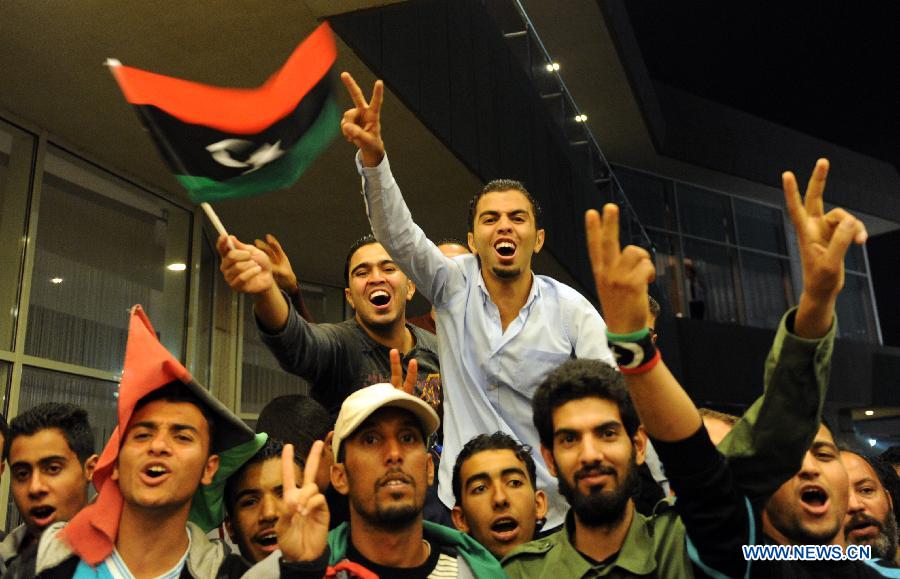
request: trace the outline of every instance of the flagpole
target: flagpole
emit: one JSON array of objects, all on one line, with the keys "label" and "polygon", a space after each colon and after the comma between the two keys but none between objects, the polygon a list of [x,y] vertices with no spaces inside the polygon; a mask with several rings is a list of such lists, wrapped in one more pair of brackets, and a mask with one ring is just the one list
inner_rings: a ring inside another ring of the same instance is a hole
[{"label": "flagpole", "polygon": [[235,248],[234,244],[231,238],[228,234],[221,221],[209,203],[203,201],[200,205],[210,221],[219,234],[226,237],[227,242],[229,249],[234,250]]}]

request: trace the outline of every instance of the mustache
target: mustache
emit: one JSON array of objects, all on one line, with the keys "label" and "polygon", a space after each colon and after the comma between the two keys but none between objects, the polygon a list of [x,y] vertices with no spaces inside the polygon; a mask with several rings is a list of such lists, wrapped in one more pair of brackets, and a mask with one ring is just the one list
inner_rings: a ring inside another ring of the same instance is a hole
[{"label": "mustache", "polygon": [[580,480],[587,477],[601,475],[617,476],[617,471],[612,467],[599,464],[594,464],[583,467],[574,473],[574,479],[576,483]]},{"label": "mustache", "polygon": [[844,526],[845,533],[848,533],[859,528],[862,528],[870,525],[876,527],[880,532],[884,532],[884,525],[879,521],[871,516],[860,513],[853,516],[849,522]]},{"label": "mustache", "polygon": [[414,479],[400,468],[392,468],[383,476],[378,479],[375,484],[376,489],[380,488],[392,481],[399,480],[416,487]]}]

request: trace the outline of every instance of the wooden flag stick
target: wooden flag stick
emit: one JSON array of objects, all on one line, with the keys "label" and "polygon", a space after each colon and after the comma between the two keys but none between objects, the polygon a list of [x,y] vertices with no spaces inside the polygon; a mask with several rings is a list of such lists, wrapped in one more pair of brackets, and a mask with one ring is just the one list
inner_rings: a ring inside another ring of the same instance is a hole
[{"label": "wooden flag stick", "polygon": [[219,234],[225,236],[226,238],[229,249],[234,250],[235,247],[231,238],[227,232],[218,216],[210,205],[203,201],[200,205],[212,224]]}]

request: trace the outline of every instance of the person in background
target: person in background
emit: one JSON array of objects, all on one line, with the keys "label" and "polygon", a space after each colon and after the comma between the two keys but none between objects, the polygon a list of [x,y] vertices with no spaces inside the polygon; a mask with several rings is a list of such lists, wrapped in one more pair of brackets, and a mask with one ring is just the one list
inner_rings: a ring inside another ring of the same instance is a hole
[{"label": "person in background", "polygon": [[457,501],[452,512],[453,521],[456,528],[472,536],[500,560],[516,547],[534,539],[544,522],[547,506],[545,492],[536,489],[536,468],[529,448],[502,432],[478,435],[468,442],[458,456],[453,473],[453,490]]},{"label": "person in background", "polygon": [[37,543],[45,529],[57,522],[68,521],[88,504],[88,490],[97,460],[94,437],[86,410],[73,404],[48,402],[27,410],[14,418],[5,433],[4,457],[10,466],[10,491],[17,509],[24,522],[9,533],[0,544],[0,571],[4,570],[19,556]]},{"label": "person in background", "polygon": [[320,440],[324,442],[325,448],[315,478],[315,482],[328,501],[331,529],[349,520],[349,508],[346,497],[337,492],[331,485],[330,472],[333,461],[331,446],[334,424],[334,419],[323,406],[309,396],[296,394],[280,396],[272,399],[261,411],[256,422],[256,432],[264,432],[273,438],[293,445],[298,456],[306,456],[310,451],[314,442]]},{"label": "person in background", "polygon": [[[224,500],[227,514],[225,527],[233,543],[239,547],[240,553],[248,567],[263,560],[278,549],[278,539],[275,527],[284,508],[283,499],[284,495],[282,465],[283,442],[270,437],[264,446],[226,481]],[[306,453],[294,455],[295,478],[301,480],[303,466],[299,458],[313,449],[311,443]]]},{"label": "person in background", "polygon": [[876,462],[880,459],[869,459],[863,455],[850,450],[842,450],[840,456],[849,476],[849,500],[848,507],[843,523],[843,531],[846,544],[867,545],[872,546],[872,557],[892,561],[900,566],[900,548],[898,548],[898,525],[894,510],[894,502]]}]

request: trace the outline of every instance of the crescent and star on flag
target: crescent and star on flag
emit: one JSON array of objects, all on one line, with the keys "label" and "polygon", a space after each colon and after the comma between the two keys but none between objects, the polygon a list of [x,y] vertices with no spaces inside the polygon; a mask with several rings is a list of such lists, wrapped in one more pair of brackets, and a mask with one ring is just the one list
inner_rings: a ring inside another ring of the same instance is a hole
[{"label": "crescent and star on flag", "polygon": [[265,143],[253,152],[244,162],[233,157],[230,153],[244,153],[255,144],[250,141],[231,138],[212,143],[206,147],[215,161],[224,166],[236,168],[250,167],[244,174],[248,174],[281,157],[286,152],[280,148],[281,143],[280,139],[273,144]]}]

